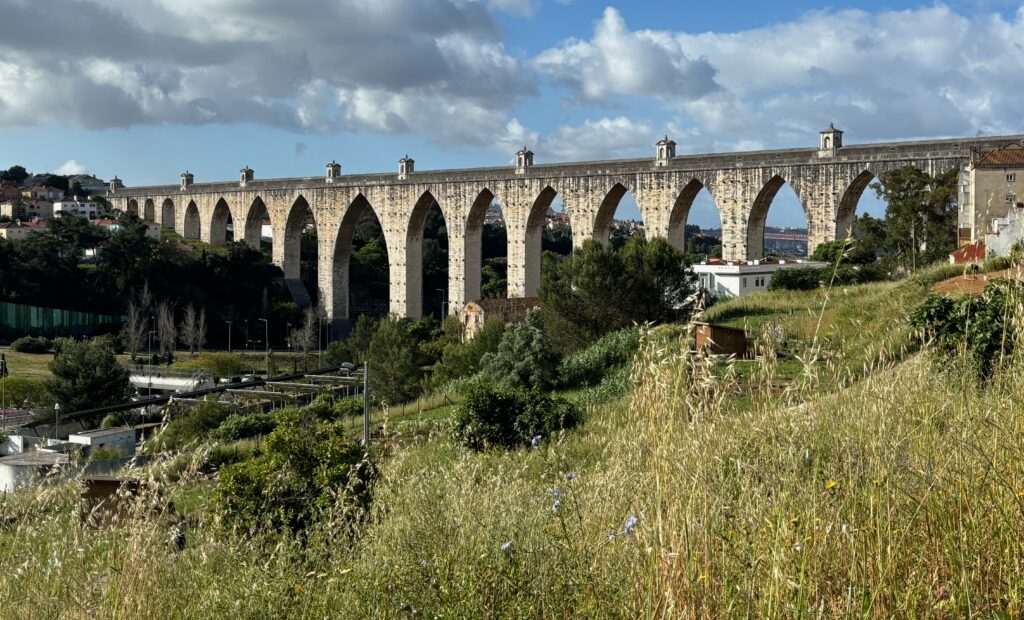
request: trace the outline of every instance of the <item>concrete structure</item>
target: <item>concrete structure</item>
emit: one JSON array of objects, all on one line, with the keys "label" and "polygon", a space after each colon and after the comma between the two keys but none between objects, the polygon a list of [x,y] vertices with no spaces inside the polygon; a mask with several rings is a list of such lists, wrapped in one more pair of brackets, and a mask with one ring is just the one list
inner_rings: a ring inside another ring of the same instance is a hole
[{"label": "concrete structure", "polygon": [[959,195],[960,210],[959,215],[960,237],[961,245],[985,240],[987,234],[997,233],[997,220],[1002,220],[1006,226],[1006,218],[1013,212],[1024,208],[1024,142],[1018,141],[1002,145],[997,149],[972,151],[970,161],[962,168]]},{"label": "concrete structure", "polygon": [[54,202],[53,207],[53,212],[55,217],[61,214],[71,214],[85,217],[91,221],[97,220],[100,214],[101,209],[100,205],[87,199],[81,199],[77,196],[72,199]]},{"label": "concrete structure", "polygon": [[[103,218],[93,221],[94,225],[104,229],[111,233],[115,233],[123,227],[118,220]],[[161,230],[159,225],[154,222],[144,220],[142,223],[146,228],[146,237],[157,240],[161,239]]]},{"label": "concrete structure", "polygon": [[58,188],[46,186],[35,186],[22,189],[21,194],[23,198],[28,199],[46,200],[52,202],[60,200],[64,197],[64,191]]},{"label": "concrete structure", "polygon": [[331,318],[349,317],[349,266],[354,225],[365,210],[373,210],[383,227],[390,263],[390,309],[395,315],[419,317],[423,307],[423,231],[428,210],[436,203],[444,215],[449,238],[449,306],[453,313],[481,294],[481,234],[487,210],[496,199],[500,204],[508,233],[508,276],[510,297],[536,296],[540,284],[541,234],[548,208],[560,194],[570,221],[575,245],[591,238],[606,243],[616,206],[628,190],[637,201],[647,236],[664,236],[675,246],[683,249],[685,224],[696,194],[706,187],[719,208],[723,231],[723,257],[734,260],[762,258],[767,211],[780,188],[787,182],[799,198],[808,220],[809,252],[822,243],[849,235],[858,201],[870,181],[883,172],[911,165],[935,175],[964,166],[974,151],[989,150],[1023,140],[1024,136],[966,138],[863,145],[846,145],[842,132],[832,126],[821,132],[815,147],[768,151],[674,156],[668,144],[659,145],[650,158],[529,166],[524,152],[521,166],[419,172],[408,156],[400,161],[398,173],[336,175],[330,167],[318,177],[245,182],[196,183],[192,174],[183,174],[179,185],[112,189],[107,197],[117,209],[154,214],[159,223],[189,238],[223,244],[229,220],[237,238],[257,248],[264,216],[271,218],[274,262],[282,268],[286,279],[299,280],[301,229],[310,217],[318,232],[319,290]]},{"label": "concrete structure", "polygon": [[0,458],[0,492],[8,493],[16,490],[21,487],[28,486],[54,475],[58,475],[61,469],[69,463],[69,458],[67,454],[35,451],[16,454]]},{"label": "concrete structure", "polygon": [[741,329],[704,323],[695,323],[695,331],[696,351],[716,355],[732,355],[738,357],[743,357],[749,348],[745,330]]},{"label": "concrete structure", "polygon": [[85,446],[86,453],[99,448],[107,448],[116,450],[123,456],[131,456],[135,454],[136,440],[136,433],[134,429],[117,427],[118,428],[97,429],[69,435],[68,442]]},{"label": "concrete structure", "polygon": [[17,241],[22,240],[30,235],[46,231],[48,228],[45,221],[36,219],[31,221],[23,222],[20,220],[15,220],[11,222],[0,223],[0,237],[8,241]]},{"label": "concrete structure", "polygon": [[25,199],[19,197],[17,200],[9,200],[0,204],[0,215],[13,219],[29,220],[36,219],[49,219],[53,217],[53,203],[45,200]]},{"label": "concrete structure", "polygon": [[723,298],[742,296],[753,293],[767,291],[773,275],[779,270],[799,268],[822,268],[830,266],[824,262],[797,260],[776,260],[772,259],[745,261],[726,261],[711,259],[713,260],[692,266],[703,289],[713,296]]},{"label": "concrete structure", "polygon": [[464,337],[467,341],[472,339],[483,326],[487,319],[495,318],[505,322],[518,322],[524,319],[528,310],[541,306],[541,300],[537,296],[527,298],[499,299],[485,299],[470,301],[459,313],[459,317],[464,329]]},{"label": "concrete structure", "polygon": [[103,180],[96,177],[93,175],[83,174],[70,176],[68,179],[70,186],[77,182],[80,188],[85,192],[91,194],[101,194],[105,192],[107,188],[107,183]]}]

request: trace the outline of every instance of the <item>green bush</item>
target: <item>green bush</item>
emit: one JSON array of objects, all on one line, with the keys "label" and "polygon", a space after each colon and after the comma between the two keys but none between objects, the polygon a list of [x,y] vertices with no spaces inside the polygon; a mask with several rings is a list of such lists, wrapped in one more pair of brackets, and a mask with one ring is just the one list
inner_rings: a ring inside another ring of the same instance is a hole
[{"label": "green bush", "polygon": [[568,388],[598,385],[610,371],[629,362],[639,345],[639,329],[634,327],[610,333],[588,347],[571,355],[563,360],[559,367],[559,377],[561,385]]},{"label": "green bush", "polygon": [[529,445],[534,437],[551,435],[563,429],[573,428],[581,422],[580,410],[571,401],[539,392],[482,385],[471,389],[465,401],[456,411],[453,432],[456,439],[465,446],[478,451],[491,447],[514,448]]},{"label": "green bush", "polygon": [[11,348],[15,351],[21,353],[27,353],[36,354],[47,353],[53,346],[53,342],[45,337],[35,337],[28,336],[17,339],[12,343]]},{"label": "green bush", "polygon": [[819,288],[824,280],[828,279],[823,269],[810,267],[788,269],[780,269],[774,273],[769,286],[769,290],[779,290],[802,291],[813,290]]},{"label": "green bush", "polygon": [[235,412],[235,408],[229,405],[213,402],[203,402],[193,407],[182,415],[172,420],[158,438],[157,444],[166,449],[174,449],[182,447],[193,441],[206,439],[209,434],[220,426]]},{"label": "green bush", "polygon": [[965,350],[972,358],[980,376],[989,377],[1000,362],[1012,354],[1017,338],[1016,330],[1018,321],[1015,315],[1018,307],[1024,298],[1024,286],[1018,280],[998,279],[992,281],[986,286],[982,295],[963,296],[955,298],[944,295],[931,295],[915,309],[911,317],[911,324],[918,332],[924,342],[944,354],[945,359],[951,358]]},{"label": "green bush", "polygon": [[984,272],[1004,271],[1011,268],[1012,264],[1010,258],[1006,256],[995,256],[988,259],[982,264],[981,269]]},{"label": "green bush", "polygon": [[38,406],[48,400],[48,396],[44,383],[40,380],[17,376],[9,376],[0,380],[5,396],[7,406],[20,406],[27,402],[31,405]]},{"label": "green bush", "polygon": [[233,414],[226,418],[209,436],[212,440],[223,442],[235,441],[269,434],[275,429],[278,423],[276,418],[272,414],[259,412],[251,414]]},{"label": "green bush", "polygon": [[451,343],[445,346],[442,352],[440,361],[434,366],[431,381],[432,385],[436,387],[444,386],[456,380],[474,375],[480,371],[482,366],[482,361],[485,355],[497,351],[505,331],[505,323],[498,319],[488,318],[474,338],[466,342]]},{"label": "green bush", "polygon": [[251,363],[246,363],[239,354],[222,352],[203,352],[194,358],[175,363],[176,367],[188,368],[207,369],[215,376],[221,378],[231,377],[240,375],[251,370]]},{"label": "green bush", "polygon": [[118,335],[114,334],[107,334],[92,338],[92,341],[107,348],[118,355],[124,354],[125,348],[122,338]]},{"label": "green bush", "polygon": [[557,377],[558,355],[544,328],[540,311],[534,308],[528,312],[524,322],[512,325],[505,329],[497,351],[485,355],[482,360],[486,375],[496,384],[512,388],[527,389],[548,389],[555,384]]},{"label": "green bush", "polygon": [[349,519],[359,519],[365,515],[371,499],[371,486],[377,472],[375,460],[364,448],[346,439],[341,425],[320,422],[311,416],[293,412],[265,439],[263,453],[252,459],[222,468],[218,488],[218,503],[227,523],[238,526],[246,531],[266,527],[281,531],[298,531],[315,521],[323,511],[340,508]]}]

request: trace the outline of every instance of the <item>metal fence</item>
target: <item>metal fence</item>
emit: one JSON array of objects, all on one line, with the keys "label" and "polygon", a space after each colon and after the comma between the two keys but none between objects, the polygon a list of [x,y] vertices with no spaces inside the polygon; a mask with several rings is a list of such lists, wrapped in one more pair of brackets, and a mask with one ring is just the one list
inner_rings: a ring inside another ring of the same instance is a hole
[{"label": "metal fence", "polygon": [[8,337],[18,337],[26,335],[53,337],[71,335],[87,335],[102,328],[118,327],[123,321],[124,316],[104,315],[76,311],[0,302],[0,335]]}]

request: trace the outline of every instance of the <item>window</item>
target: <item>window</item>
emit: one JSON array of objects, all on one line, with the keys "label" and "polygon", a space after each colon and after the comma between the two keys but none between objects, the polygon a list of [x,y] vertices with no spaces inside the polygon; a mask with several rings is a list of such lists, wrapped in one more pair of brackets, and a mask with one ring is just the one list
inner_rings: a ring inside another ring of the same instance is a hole
[{"label": "window", "polygon": [[748,284],[747,283],[747,279],[748,278],[744,277],[742,279],[742,287],[746,288]]},{"label": "window", "polygon": [[1009,192],[1006,196],[1006,202],[1009,203],[1014,203],[1016,199],[1016,198],[1015,194]]},{"label": "window", "polygon": [[1009,183],[1014,183],[1016,179],[1016,174],[1011,172],[1012,173],[1006,173],[1006,182]]}]

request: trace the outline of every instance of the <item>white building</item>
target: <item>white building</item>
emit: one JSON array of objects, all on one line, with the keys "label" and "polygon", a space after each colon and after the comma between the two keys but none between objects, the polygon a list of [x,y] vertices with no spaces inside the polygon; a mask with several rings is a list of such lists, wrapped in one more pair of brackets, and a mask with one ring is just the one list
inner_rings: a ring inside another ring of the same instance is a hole
[{"label": "white building", "polygon": [[774,273],[783,269],[816,268],[829,267],[828,263],[816,261],[798,260],[781,260],[771,259],[747,261],[733,261],[729,262],[714,259],[692,267],[698,276],[701,286],[707,293],[720,298],[736,297],[758,292],[767,291]]},{"label": "white building", "polygon": [[124,456],[131,456],[135,454],[136,440],[136,432],[133,428],[115,427],[117,428],[99,429],[69,435],[67,442],[84,445],[88,452],[99,448],[109,448],[117,450]]},{"label": "white building", "polygon": [[63,213],[71,214],[85,217],[91,221],[95,220],[100,216],[101,207],[99,204],[86,200],[81,200],[78,196],[73,199],[54,202],[53,207],[54,218]]},{"label": "white building", "polygon": [[35,451],[12,455],[0,458],[0,492],[8,493],[46,478],[59,471],[69,463],[69,456],[65,454]]}]

